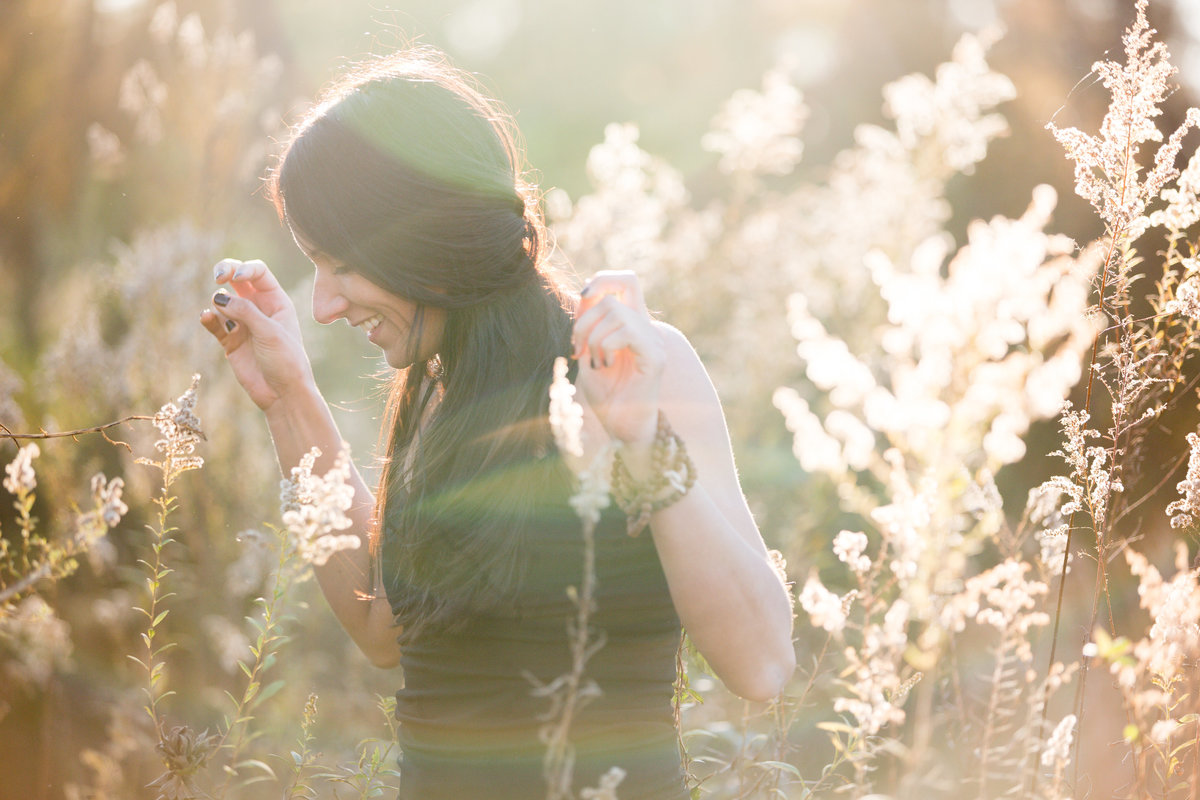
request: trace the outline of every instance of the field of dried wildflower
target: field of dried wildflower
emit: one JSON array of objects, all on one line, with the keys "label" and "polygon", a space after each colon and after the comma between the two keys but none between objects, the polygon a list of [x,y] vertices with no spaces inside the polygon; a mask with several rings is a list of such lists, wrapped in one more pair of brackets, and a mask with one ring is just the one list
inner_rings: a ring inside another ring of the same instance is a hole
[{"label": "field of dried wildflower", "polygon": [[[938,67],[885,85],[882,114],[812,172],[804,171],[809,127],[830,122],[785,61],[728,98],[698,140],[712,167],[700,180],[644,148],[638,126],[612,123],[587,158],[588,190],[546,194],[561,257],[583,276],[599,268],[637,269],[651,304],[695,342],[724,397],[746,490],[770,544],[783,554],[796,597],[798,672],[777,702],[751,705],[727,694],[684,643],[676,701],[695,796],[718,798],[1200,798],[1200,430],[1197,426],[1200,204],[1199,110],[1182,107],[1170,55],[1141,1],[1117,4],[1124,36],[1080,81],[1091,93],[1064,91],[1047,131],[1092,222],[1069,236],[1055,232],[1055,212],[1073,201],[1022,160],[1023,211],[964,222],[955,207],[965,182],[985,180],[989,151],[1006,135],[1028,139],[1005,114],[1019,88],[988,61],[1004,40],[963,34]],[[282,63],[253,40],[168,3],[149,3],[138,23],[151,51],[121,72],[112,115],[83,125],[93,178],[142,186],[135,221],[105,258],[56,285],[54,326],[27,348],[28,328],[8,323],[0,349],[0,676],[0,798],[386,797],[395,782],[396,746],[390,703],[399,676],[372,669],[341,633],[316,592],[309,567],[343,545],[344,464],[316,476],[309,461],[292,470],[276,515],[279,475],[265,431],[194,319],[208,296],[208,267],[228,248],[262,245],[226,191],[254,185],[273,131],[262,109],[281,100]],[[570,717],[589,692],[591,587],[584,581],[563,637],[575,656],[573,672],[537,690],[547,698],[547,798],[570,797]],[[363,460],[377,404],[365,389],[341,390],[339,418]],[[318,369],[333,383],[356,344],[329,330],[310,339]],[[578,507],[585,541],[604,493],[601,470],[583,474]],[[154,181],[193,189],[169,220],[155,214]],[[561,448],[571,449],[571,386],[551,389]],[[618,771],[584,797],[622,798]],[[197,104],[218,109],[204,128],[180,123]],[[7,319],[24,319],[13,290]]]}]

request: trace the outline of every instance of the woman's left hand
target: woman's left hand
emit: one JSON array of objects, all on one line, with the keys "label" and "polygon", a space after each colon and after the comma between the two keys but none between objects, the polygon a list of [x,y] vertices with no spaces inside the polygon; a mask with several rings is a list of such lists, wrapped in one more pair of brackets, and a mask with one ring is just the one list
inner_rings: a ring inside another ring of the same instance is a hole
[{"label": "woman's left hand", "polygon": [[626,445],[647,445],[653,441],[656,432],[660,385],[666,358],[662,336],[649,316],[637,276],[631,271],[600,271],[588,282],[583,291],[572,337],[575,358],[580,362],[577,385],[610,436]]}]

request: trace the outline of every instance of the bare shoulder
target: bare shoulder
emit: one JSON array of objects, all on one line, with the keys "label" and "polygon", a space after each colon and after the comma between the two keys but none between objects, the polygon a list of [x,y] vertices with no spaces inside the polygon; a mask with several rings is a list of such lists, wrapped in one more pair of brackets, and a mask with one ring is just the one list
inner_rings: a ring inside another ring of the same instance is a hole
[{"label": "bare shoulder", "polygon": [[709,411],[720,413],[720,405],[715,388],[697,352],[685,335],[671,324],[655,320],[654,324],[662,339],[665,352],[665,361],[661,395],[661,402],[666,413],[679,406],[678,410],[688,414],[697,412],[707,406]]},{"label": "bare shoulder", "polygon": [[699,449],[698,455],[706,454],[710,458],[726,461],[730,459],[730,443],[724,414],[715,388],[697,352],[683,333],[669,324],[656,321],[655,325],[662,337],[666,356],[660,392],[660,407],[678,433],[684,436],[689,445]]}]

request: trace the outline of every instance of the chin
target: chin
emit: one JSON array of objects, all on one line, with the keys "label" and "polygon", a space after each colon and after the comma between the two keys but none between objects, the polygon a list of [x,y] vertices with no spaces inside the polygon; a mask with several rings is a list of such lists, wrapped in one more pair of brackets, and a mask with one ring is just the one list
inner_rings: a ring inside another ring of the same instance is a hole
[{"label": "chin", "polygon": [[412,357],[406,353],[393,353],[385,350],[383,354],[385,360],[390,367],[397,370],[401,370],[410,367],[415,363]]}]

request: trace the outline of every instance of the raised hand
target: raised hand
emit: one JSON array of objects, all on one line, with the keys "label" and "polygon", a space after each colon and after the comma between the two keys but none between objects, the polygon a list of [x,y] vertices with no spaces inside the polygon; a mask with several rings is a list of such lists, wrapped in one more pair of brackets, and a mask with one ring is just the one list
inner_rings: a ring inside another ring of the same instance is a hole
[{"label": "raised hand", "polygon": [[294,304],[265,263],[260,260],[242,261],[226,258],[214,266],[214,279],[217,284],[225,284],[233,290],[232,294],[222,287],[213,297],[213,306],[201,313],[201,323],[221,344],[235,376],[256,405],[265,411],[290,393],[313,385],[312,369],[303,345]]},{"label": "raised hand", "polygon": [[662,334],[648,315],[638,277],[631,271],[600,271],[589,281],[583,292],[573,332],[574,355],[580,365],[577,383],[588,403],[612,438],[631,445],[646,445],[654,440],[659,404],[659,390],[666,357]]}]

